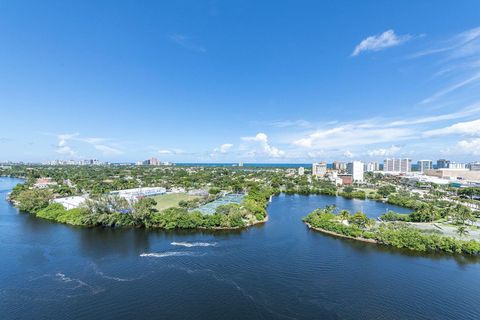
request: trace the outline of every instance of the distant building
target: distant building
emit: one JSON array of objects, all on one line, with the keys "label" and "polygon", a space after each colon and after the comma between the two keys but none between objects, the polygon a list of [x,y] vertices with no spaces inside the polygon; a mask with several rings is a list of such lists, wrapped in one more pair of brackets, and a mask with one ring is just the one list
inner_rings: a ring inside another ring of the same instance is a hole
[{"label": "distant building", "polygon": [[474,171],[466,169],[459,169],[441,168],[443,169],[427,170],[425,172],[426,175],[431,176],[437,177],[445,179],[452,179],[465,180],[480,181],[480,171]]},{"label": "distant building", "polygon": [[411,159],[407,158],[401,158],[397,159],[393,158],[388,158],[384,160],[384,164],[383,171],[388,172],[407,173],[411,171]]},{"label": "distant building", "polygon": [[50,186],[57,185],[57,184],[52,178],[48,177],[41,177],[43,178],[38,178],[33,186],[36,188],[41,189],[42,189],[46,188]]},{"label": "distant building", "polygon": [[364,166],[363,162],[359,161],[354,161],[347,164],[347,173],[351,175],[354,182],[362,182],[364,179]]},{"label": "distant building", "polygon": [[341,184],[344,185],[349,185],[353,184],[353,179],[352,175],[348,174],[339,174],[338,177],[339,178],[341,179]]},{"label": "distant building", "polygon": [[340,172],[345,172],[347,168],[347,164],[343,162],[335,161],[334,161],[332,165],[332,169],[336,170]]},{"label": "distant building", "polygon": [[450,163],[450,161],[445,159],[439,159],[438,161],[437,159],[436,167],[437,169],[448,168]]},{"label": "distant building", "polygon": [[153,166],[157,166],[161,165],[161,163],[157,158],[153,157],[152,156],[149,160],[149,164]]},{"label": "distant building", "polygon": [[140,188],[137,188],[129,189],[114,191],[110,192],[111,195],[116,195],[125,199],[130,202],[134,202],[142,198],[158,195],[164,194],[166,193],[166,189],[162,187],[144,187]]},{"label": "distant building", "polygon": [[469,163],[467,166],[467,168],[473,171],[480,171],[480,162],[472,162],[474,163]]},{"label": "distant building", "polygon": [[239,162],[238,165],[239,167],[243,167],[244,165],[244,163],[243,162]]},{"label": "distant building", "polygon": [[101,165],[107,165],[108,163],[100,161],[96,159],[87,159],[85,160],[54,160],[45,162],[44,164],[49,165],[55,166],[72,165],[82,166]]},{"label": "distant building", "polygon": [[80,207],[85,203],[86,199],[86,198],[79,196],[72,196],[70,197],[58,198],[53,200],[53,202],[58,203],[64,206],[65,209],[68,210]]},{"label": "distant building", "polygon": [[305,168],[303,167],[299,167],[298,170],[298,175],[303,176],[305,172]]},{"label": "distant building", "polygon": [[465,169],[466,167],[467,166],[463,163],[450,162],[448,165],[448,168],[451,169]]},{"label": "distant building", "polygon": [[375,162],[369,162],[369,163],[364,165],[364,171],[369,172],[379,171],[380,169],[380,164],[378,162],[374,161]]},{"label": "distant building", "polygon": [[429,170],[433,168],[433,164],[431,160],[419,160],[417,163],[418,171],[423,172],[426,170]]},{"label": "distant building", "polygon": [[327,171],[327,163],[325,162],[321,162],[319,163],[313,163],[312,166],[312,175],[318,177],[324,177]]}]

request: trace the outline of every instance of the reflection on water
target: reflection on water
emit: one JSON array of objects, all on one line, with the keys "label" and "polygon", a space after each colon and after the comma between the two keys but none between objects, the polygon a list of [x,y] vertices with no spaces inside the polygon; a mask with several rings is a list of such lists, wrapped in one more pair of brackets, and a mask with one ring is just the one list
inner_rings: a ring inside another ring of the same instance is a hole
[{"label": "reflection on water", "polygon": [[[270,221],[244,230],[225,231],[164,230],[80,228],[52,223],[21,213],[4,201],[0,201],[0,307],[3,319],[35,318],[56,319],[80,319],[91,318],[114,319],[148,319],[152,318],[193,319],[340,319],[407,318],[424,319],[479,318],[480,270],[478,259],[439,254],[421,254],[328,236],[309,230],[300,219],[317,207],[333,204],[342,209],[365,210],[372,218],[392,209],[403,213],[407,210],[371,201],[350,200],[325,196],[282,196],[274,198],[268,209]],[[8,190],[19,181],[0,177],[0,190]]]}]

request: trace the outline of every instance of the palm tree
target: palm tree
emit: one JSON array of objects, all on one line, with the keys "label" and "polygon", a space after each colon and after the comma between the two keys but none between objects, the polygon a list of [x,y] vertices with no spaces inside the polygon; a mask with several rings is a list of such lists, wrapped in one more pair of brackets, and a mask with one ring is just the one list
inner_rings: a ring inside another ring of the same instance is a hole
[{"label": "palm tree", "polygon": [[457,228],[457,233],[460,237],[467,236],[469,234],[469,230],[468,232],[467,227],[462,225]]},{"label": "palm tree", "polygon": [[349,211],[347,210],[343,210],[341,211],[340,211],[339,215],[342,221],[347,220],[347,222],[350,217],[351,216]]}]

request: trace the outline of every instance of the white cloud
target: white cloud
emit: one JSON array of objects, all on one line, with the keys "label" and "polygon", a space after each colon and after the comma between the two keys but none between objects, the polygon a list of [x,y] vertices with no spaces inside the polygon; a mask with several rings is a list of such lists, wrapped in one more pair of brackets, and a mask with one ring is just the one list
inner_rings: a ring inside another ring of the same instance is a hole
[{"label": "white cloud", "polygon": [[387,148],[381,148],[368,151],[367,154],[372,157],[389,156],[391,156],[397,153],[401,148],[397,146],[393,145],[391,147]]},{"label": "white cloud", "polygon": [[87,143],[92,146],[99,151],[104,155],[119,155],[125,153],[117,147],[110,145],[105,144],[106,142],[111,141],[111,139],[90,137],[82,138],[79,133],[69,133],[65,134],[57,134],[58,143],[55,152],[59,154],[71,156],[78,154],[69,144],[70,141]]},{"label": "white cloud", "polygon": [[169,155],[173,154],[173,151],[169,150],[158,150],[158,153],[162,155]]},{"label": "white cloud", "polygon": [[347,158],[353,158],[355,155],[353,153],[348,150],[344,152],[344,156]]},{"label": "white cloud", "polygon": [[169,39],[173,42],[191,51],[193,51],[199,53],[205,53],[207,52],[206,48],[202,46],[195,43],[189,36],[181,34],[173,34],[168,36]]},{"label": "white cloud", "polygon": [[[254,142],[259,144],[261,148],[261,153],[268,156],[268,157],[275,158],[279,158],[285,156],[285,152],[276,147],[270,145],[268,141],[268,136],[264,133],[257,133],[257,135],[253,137],[242,137],[242,140],[248,142]],[[255,155],[258,153],[253,150],[250,151],[246,153],[251,155]]]},{"label": "white cloud", "polygon": [[219,147],[214,149],[214,152],[219,153],[227,153],[233,146],[233,144],[228,143],[224,143],[226,144],[223,144]]},{"label": "white cloud", "polygon": [[474,138],[476,139],[467,140],[463,140],[458,143],[458,145],[465,153],[475,155],[480,155],[480,138]]},{"label": "white cloud", "polygon": [[58,146],[55,151],[57,153],[62,155],[66,155],[71,156],[75,155],[75,151],[72,150],[69,146],[65,145],[61,146]]},{"label": "white cloud", "polygon": [[72,133],[74,134],[60,134],[57,136],[58,140],[58,146],[61,147],[65,146],[69,140],[70,140],[78,136],[80,134],[76,133]]},{"label": "white cloud", "polygon": [[360,42],[355,48],[351,56],[355,56],[359,55],[362,51],[379,51],[390,47],[397,46],[407,41],[413,37],[408,35],[397,36],[394,31],[390,29],[386,31],[381,34],[373,36],[370,36]]},{"label": "white cloud", "polygon": [[480,135],[480,119],[470,121],[457,123],[447,127],[438,129],[431,130],[424,132],[424,136],[429,137],[437,136],[454,134],[473,135]]},{"label": "white cloud", "polygon": [[57,135],[58,143],[55,152],[59,154],[64,155],[72,156],[76,154],[76,153],[71,147],[67,145],[69,141],[73,139],[79,135],[78,133],[75,133],[71,134],[61,134]]}]

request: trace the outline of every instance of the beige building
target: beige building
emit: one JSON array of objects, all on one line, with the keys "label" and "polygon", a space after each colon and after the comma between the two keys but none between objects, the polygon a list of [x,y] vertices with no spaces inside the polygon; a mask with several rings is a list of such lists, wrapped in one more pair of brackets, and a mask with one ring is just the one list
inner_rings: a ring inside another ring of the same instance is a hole
[{"label": "beige building", "polygon": [[313,163],[312,166],[312,176],[320,177],[324,177],[327,171],[327,163],[325,162],[320,162],[318,163]]},{"label": "beige building", "polygon": [[437,169],[427,170],[426,169],[424,173],[428,176],[432,176],[447,179],[475,180],[480,181],[480,171],[476,171],[465,169],[457,169],[444,168],[440,169]]}]

